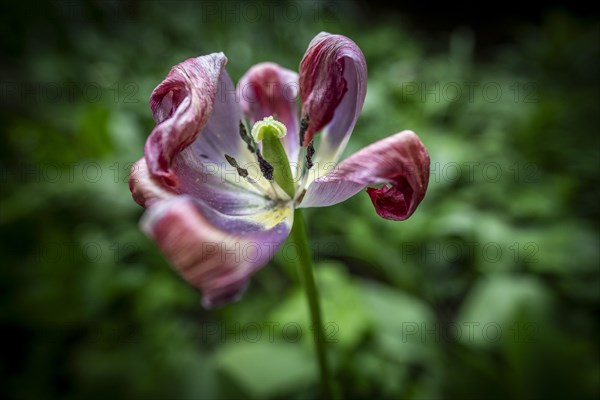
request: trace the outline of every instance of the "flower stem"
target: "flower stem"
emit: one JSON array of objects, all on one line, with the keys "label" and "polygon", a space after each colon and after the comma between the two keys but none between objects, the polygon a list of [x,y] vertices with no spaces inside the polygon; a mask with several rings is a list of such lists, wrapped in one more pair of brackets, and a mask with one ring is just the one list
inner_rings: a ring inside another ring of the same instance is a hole
[{"label": "flower stem", "polygon": [[307,298],[311,318],[311,322],[315,333],[315,341],[317,357],[319,364],[323,396],[328,399],[332,399],[333,395],[330,376],[328,368],[326,349],[326,344],[319,302],[319,296],[313,272],[312,257],[311,249],[308,244],[305,225],[301,209],[295,210],[293,227],[291,233],[291,237],[298,249],[299,256],[299,260],[298,264],[301,282],[304,287]]}]

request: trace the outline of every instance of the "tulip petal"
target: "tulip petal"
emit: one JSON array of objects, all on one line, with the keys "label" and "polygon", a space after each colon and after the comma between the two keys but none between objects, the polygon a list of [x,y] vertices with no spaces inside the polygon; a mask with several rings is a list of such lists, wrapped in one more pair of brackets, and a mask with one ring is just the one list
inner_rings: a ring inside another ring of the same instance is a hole
[{"label": "tulip petal", "polygon": [[[170,199],[179,194],[185,194],[202,201],[219,212],[231,215],[248,215],[261,212],[272,207],[271,202],[239,176],[236,171],[229,166],[208,164],[196,167],[199,172],[195,174],[186,174],[178,172],[180,166],[177,162],[173,165],[175,172],[180,179],[180,193],[174,193],[159,182],[148,170],[145,159],[142,158],[132,166],[129,181],[129,186],[135,201],[143,207],[148,208],[158,201]],[[187,150],[180,154],[187,154]],[[189,164],[183,167],[188,168]]]},{"label": "tulip petal", "polygon": [[129,187],[133,198],[137,203],[143,207],[148,207],[158,200],[167,200],[176,195],[166,188],[157,181],[153,175],[149,173],[145,158],[140,158],[131,168],[129,179]]},{"label": "tulip petal", "polygon": [[150,103],[154,118],[157,124],[145,144],[145,156],[149,172],[174,192],[178,190],[179,180],[172,167],[174,160],[183,150],[192,145],[196,156],[221,162],[225,153],[241,158],[245,158],[243,143],[239,136],[238,122],[242,114],[235,99],[235,92],[231,81],[224,68],[228,60],[222,52],[187,60],[173,67],[165,79],[152,93]]},{"label": "tulip petal", "polygon": [[310,185],[299,207],[319,207],[332,205],[348,199],[368,185],[385,185],[380,188],[371,188],[367,189],[377,213],[383,218],[393,220],[405,220],[413,213],[425,195],[428,184],[430,159],[424,146],[416,134],[411,131],[403,131],[365,147],[342,162],[326,175],[313,181]]},{"label": "tulip petal", "polygon": [[[188,194],[222,212],[252,213],[268,204],[263,191],[257,189],[271,186],[264,180],[259,167],[239,135],[239,122],[241,118],[241,111],[237,102],[235,88],[224,67],[227,60],[222,52],[187,60],[173,68],[167,77],[154,91],[151,98],[151,106],[157,125],[146,143],[145,160],[135,164],[130,179],[130,186],[134,199],[145,208],[154,202],[173,195]],[[240,176],[236,170],[225,162],[225,154],[232,156],[247,170],[256,183],[251,184]],[[246,207],[238,207],[242,203]]]},{"label": "tulip petal", "polygon": [[238,299],[244,291],[250,276],[268,262],[289,234],[292,225],[293,213],[290,207],[269,210],[265,213],[242,217],[236,217],[222,214],[203,203],[188,196],[179,196],[171,200],[158,202],[148,209],[142,221],[142,228],[155,241],[178,274],[192,286],[202,291],[202,303],[207,308],[218,307]]},{"label": "tulip petal", "polygon": [[300,91],[302,103],[302,113],[309,116],[309,125],[304,138],[304,146],[308,145],[316,132],[324,129],[316,156],[316,161],[321,163],[338,160],[348,141],[365,100],[367,79],[367,68],[365,59],[359,47],[350,39],[341,35],[334,35],[322,32],[312,40],[300,64]]},{"label": "tulip petal", "polygon": [[287,134],[282,140],[285,149],[289,160],[293,163],[297,161],[300,147],[298,134],[299,130],[298,112],[296,101],[298,94],[298,74],[275,63],[266,62],[255,65],[247,71],[238,83],[237,91],[242,111],[247,115],[251,122],[254,123],[266,117],[271,116],[285,124],[287,129]]}]

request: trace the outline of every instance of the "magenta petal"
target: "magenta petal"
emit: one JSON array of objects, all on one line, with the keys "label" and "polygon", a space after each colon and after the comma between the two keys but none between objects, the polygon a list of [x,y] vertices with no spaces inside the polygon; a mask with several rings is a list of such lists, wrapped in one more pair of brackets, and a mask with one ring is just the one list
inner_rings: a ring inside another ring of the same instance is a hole
[{"label": "magenta petal", "polygon": [[[232,140],[234,135],[239,141],[237,124],[241,115],[230,80],[224,69],[227,59],[221,52],[187,60],[173,67],[165,79],[152,93],[150,103],[154,118],[157,124],[145,144],[145,156],[149,171],[165,185],[173,190],[177,190],[179,181],[172,168],[173,161],[179,153],[196,141],[199,136],[205,136],[202,140],[206,143],[197,152],[198,157],[205,152],[215,156],[227,151],[235,152],[239,146]],[[231,120],[227,125],[223,119]],[[210,123],[218,118],[217,123]],[[228,85],[230,93],[227,92]]]},{"label": "magenta petal", "polygon": [[187,196],[203,203],[217,212],[230,216],[247,216],[266,212],[272,209],[272,202],[246,180],[240,177],[234,168],[224,163],[214,164],[203,164],[192,155],[193,150],[189,147],[177,156],[173,164],[173,169],[179,180],[179,189],[177,193],[171,191],[163,185],[149,172],[144,158],[135,163],[131,170],[129,184],[134,200],[143,207],[147,208],[162,200],[169,200],[176,196]]},{"label": "magenta petal", "polygon": [[378,189],[367,189],[378,214],[385,219],[396,220],[405,220],[413,213],[423,198],[428,185],[430,160],[426,149],[416,134],[411,131],[403,131],[366,147],[346,159],[324,177],[316,179],[308,188],[300,207],[318,207],[336,204],[347,199],[357,193],[368,185],[385,185]]},{"label": "magenta petal", "polygon": [[287,134],[283,139],[283,143],[290,161],[294,162],[298,159],[299,145],[298,130],[299,132],[298,112],[296,102],[298,91],[298,74],[275,63],[265,62],[256,65],[249,69],[240,80],[237,87],[237,91],[242,111],[248,116],[252,123],[267,117],[272,116],[286,125]]},{"label": "magenta petal", "polygon": [[413,193],[412,189],[407,183],[405,179],[400,179],[395,181],[395,185],[386,185],[378,189],[374,188],[367,188],[367,192],[370,197],[378,215],[385,219],[392,220],[404,220],[413,213],[410,210],[410,203]]},{"label": "magenta petal", "polygon": [[341,153],[350,135],[362,108],[366,94],[367,68],[364,56],[358,46],[350,39],[341,35],[333,35],[323,32],[316,36],[311,42],[300,64],[300,87],[303,115],[308,115],[310,119],[309,127],[305,135],[304,146],[309,143],[316,132],[325,129],[321,143],[326,142],[326,146],[330,149],[335,149],[334,153]]},{"label": "magenta petal", "polygon": [[203,305],[207,308],[217,307],[238,299],[243,292],[251,275],[267,263],[288,235],[291,227],[293,214],[290,210],[286,210],[284,219],[272,226],[265,226],[251,218],[233,217],[224,215],[197,201],[185,196],[180,196],[172,200],[159,202],[148,209],[142,223],[145,231],[153,238],[173,267],[189,284],[202,291]]},{"label": "magenta petal", "polygon": [[141,158],[131,168],[129,179],[129,187],[133,198],[137,203],[143,207],[148,207],[155,202],[161,200],[167,200],[173,197],[175,194],[166,188],[157,181],[153,175],[149,173],[145,158]]}]

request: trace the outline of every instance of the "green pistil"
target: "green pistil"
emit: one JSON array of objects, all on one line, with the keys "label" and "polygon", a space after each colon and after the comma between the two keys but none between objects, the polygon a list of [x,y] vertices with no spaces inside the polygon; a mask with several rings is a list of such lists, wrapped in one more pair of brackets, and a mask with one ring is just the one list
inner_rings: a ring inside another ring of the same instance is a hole
[{"label": "green pistil", "polygon": [[265,160],[274,167],[273,178],[278,185],[293,199],[295,192],[295,186],[288,159],[280,139],[288,133],[285,125],[271,117],[267,117],[260,121],[253,126],[251,134],[257,142],[262,142],[262,154]]}]

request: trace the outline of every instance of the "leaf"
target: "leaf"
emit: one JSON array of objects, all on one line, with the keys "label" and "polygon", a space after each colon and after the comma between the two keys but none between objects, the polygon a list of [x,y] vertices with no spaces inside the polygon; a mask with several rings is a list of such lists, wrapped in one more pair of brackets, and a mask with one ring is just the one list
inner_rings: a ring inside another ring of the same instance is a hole
[{"label": "leaf", "polygon": [[[488,277],[480,281],[470,292],[454,325],[457,340],[470,345],[488,347],[514,339],[516,335],[535,335],[536,328],[548,315],[550,303],[550,297],[544,285],[535,278],[527,276],[507,275],[496,274]],[[525,338],[517,338],[521,341]],[[529,339],[534,340],[534,336]]]},{"label": "leaf", "polygon": [[291,393],[315,383],[317,379],[316,361],[314,360],[312,352],[307,352],[302,346],[286,343],[275,343],[268,340],[263,340],[255,343],[246,342],[234,344],[228,344],[219,349],[216,359],[218,367],[234,380],[254,398],[270,398]]},{"label": "leaf", "polygon": [[420,300],[407,295],[377,283],[364,281],[361,284],[361,291],[367,312],[374,323],[374,334],[377,347],[385,357],[394,359],[403,362],[422,360],[429,357],[432,349],[431,344],[438,341],[435,335],[431,335],[432,330],[435,331],[434,316],[429,307]]},{"label": "leaf", "polygon": [[[370,322],[369,317],[364,308],[361,296],[356,286],[346,272],[342,264],[330,262],[323,262],[315,265],[316,279],[321,299],[321,306],[326,339],[328,343],[347,348],[351,348],[357,344],[368,329]],[[304,291],[297,289],[271,314],[271,320],[279,322],[282,328],[289,324],[299,324],[303,332],[311,333],[303,336],[303,338],[312,340],[312,331]]]}]

